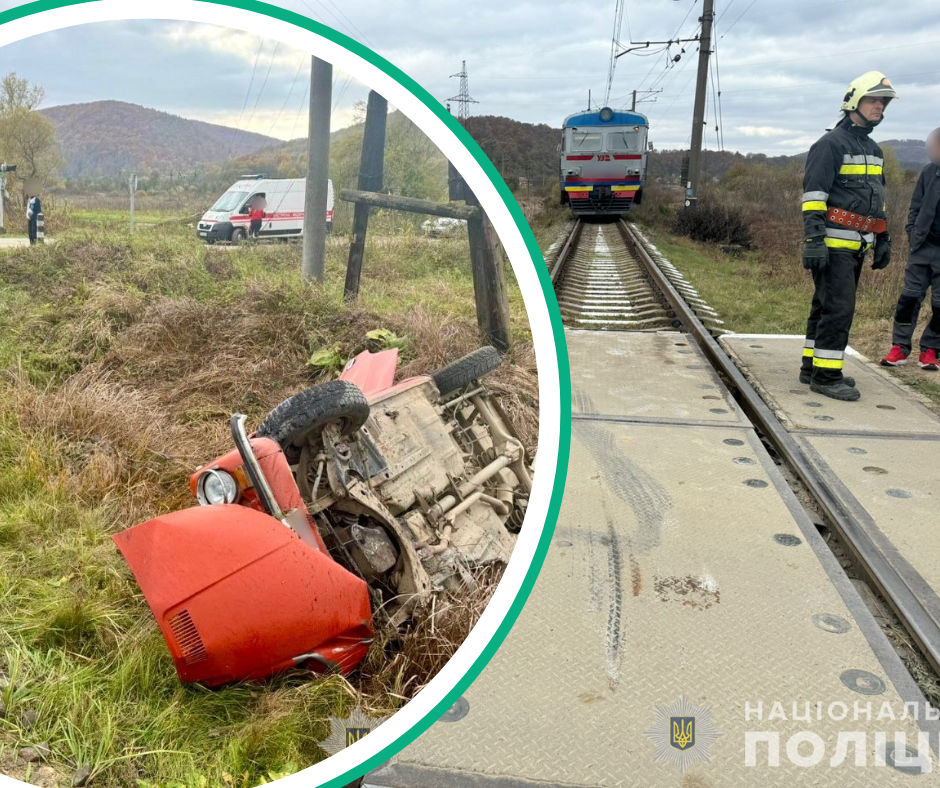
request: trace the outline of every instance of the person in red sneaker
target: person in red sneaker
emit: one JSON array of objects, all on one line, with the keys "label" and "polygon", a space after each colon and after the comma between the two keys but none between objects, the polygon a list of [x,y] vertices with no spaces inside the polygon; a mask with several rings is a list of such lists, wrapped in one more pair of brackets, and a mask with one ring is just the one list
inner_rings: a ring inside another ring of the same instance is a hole
[{"label": "person in red sneaker", "polygon": [[913,336],[921,306],[929,287],[931,294],[932,316],[920,339],[919,367],[928,371],[940,370],[937,359],[940,348],[940,129],[936,129],[928,136],[926,146],[930,161],[921,173],[912,198],[906,230],[910,241],[910,252],[902,291],[897,304],[892,338],[893,346],[889,354],[880,360],[883,366],[895,366],[905,363],[912,350]]},{"label": "person in red sneaker", "polygon": [[910,347],[906,348],[896,344],[891,349],[888,355],[881,359],[881,366],[898,366],[906,364],[908,358],[910,354]]},{"label": "person in red sneaker", "polygon": [[929,371],[936,371],[940,370],[940,363],[938,363],[937,351],[933,349],[928,349],[920,354],[918,364],[920,368]]}]

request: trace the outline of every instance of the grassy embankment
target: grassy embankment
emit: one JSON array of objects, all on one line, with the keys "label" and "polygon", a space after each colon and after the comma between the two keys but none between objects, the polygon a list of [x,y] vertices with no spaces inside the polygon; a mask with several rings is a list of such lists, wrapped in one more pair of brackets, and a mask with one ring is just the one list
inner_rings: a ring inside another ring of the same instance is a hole
[{"label": "grassy embankment", "polygon": [[[57,245],[0,251],[0,700],[0,771],[40,785],[69,784],[76,769],[88,765],[93,786],[247,786],[306,767],[326,756],[317,744],[328,734],[327,720],[362,703],[375,714],[392,712],[442,666],[473,619],[466,609],[480,600],[444,604],[396,651],[383,652],[390,637],[381,638],[363,669],[349,680],[298,673],[213,691],[181,684],[146,602],[110,539],[113,533],[158,514],[191,504],[186,480],[196,466],[231,447],[226,418],[235,410],[249,414],[249,429],[285,397],[336,373],[304,364],[314,352],[330,347],[342,360],[367,347],[366,332],[384,327],[407,339],[401,375],[427,372],[478,346],[466,238],[425,239],[412,221],[379,214],[370,234],[361,302],[343,306],[342,287],[348,238],[330,239],[324,288],[300,280],[300,249],[292,245],[212,249],[197,241],[191,228],[158,211],[137,215],[146,226],[132,239],[125,234],[126,218],[88,207],[72,210],[56,231]],[[530,448],[537,435],[537,388],[528,325],[518,288],[510,282],[515,348],[493,380]],[[45,742],[52,751],[43,762],[24,764],[20,748]]]}]

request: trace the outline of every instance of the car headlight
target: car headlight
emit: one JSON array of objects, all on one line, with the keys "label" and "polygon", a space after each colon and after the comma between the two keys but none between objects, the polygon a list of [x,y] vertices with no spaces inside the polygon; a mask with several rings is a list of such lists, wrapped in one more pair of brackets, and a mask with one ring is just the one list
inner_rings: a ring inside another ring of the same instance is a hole
[{"label": "car headlight", "polygon": [[231,504],[235,502],[239,493],[239,487],[234,477],[226,471],[211,469],[201,475],[197,484],[197,497],[201,505]]}]

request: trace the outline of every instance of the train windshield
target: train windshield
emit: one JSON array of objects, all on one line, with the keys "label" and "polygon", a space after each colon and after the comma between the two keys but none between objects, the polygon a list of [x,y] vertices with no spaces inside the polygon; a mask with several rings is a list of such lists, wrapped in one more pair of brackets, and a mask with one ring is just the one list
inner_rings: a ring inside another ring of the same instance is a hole
[{"label": "train windshield", "polygon": [[572,141],[571,151],[600,151],[602,148],[603,135],[599,133],[578,131],[573,129],[571,137]]},{"label": "train windshield", "polygon": [[631,130],[626,130],[622,131],[613,131],[608,133],[607,138],[607,150],[612,151],[635,151],[639,149],[640,145],[640,136],[639,132]]}]

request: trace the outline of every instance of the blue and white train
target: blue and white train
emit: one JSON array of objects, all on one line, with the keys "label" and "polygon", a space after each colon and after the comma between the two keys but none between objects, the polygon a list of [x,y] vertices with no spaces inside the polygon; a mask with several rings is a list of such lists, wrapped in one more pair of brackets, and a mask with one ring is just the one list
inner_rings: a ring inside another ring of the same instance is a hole
[{"label": "blue and white train", "polygon": [[565,119],[562,131],[562,141],[559,147],[561,203],[569,205],[573,214],[579,216],[623,215],[629,213],[634,203],[640,204],[646,172],[649,123],[645,115],[630,111],[615,111],[607,106],[597,111],[586,111],[573,114]]}]

